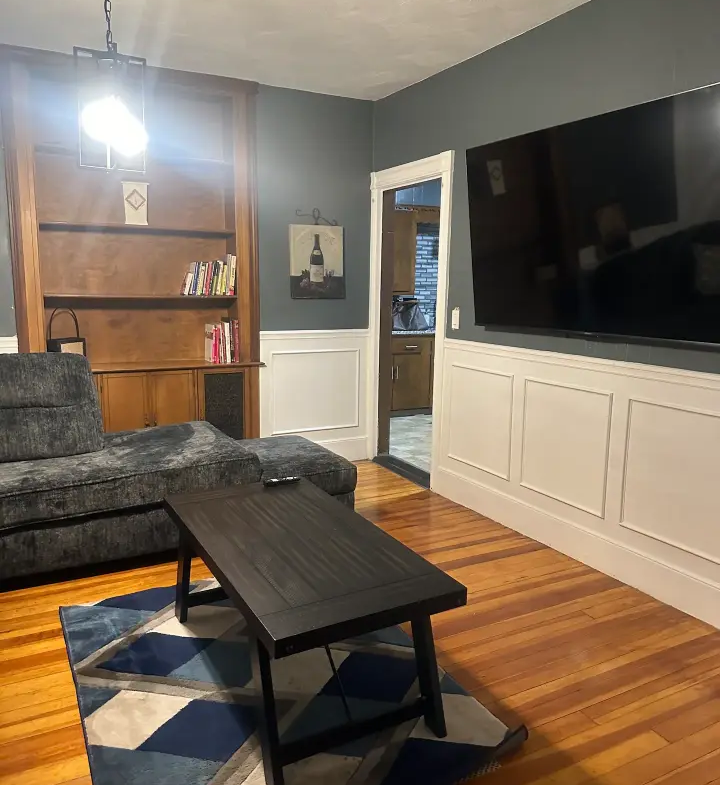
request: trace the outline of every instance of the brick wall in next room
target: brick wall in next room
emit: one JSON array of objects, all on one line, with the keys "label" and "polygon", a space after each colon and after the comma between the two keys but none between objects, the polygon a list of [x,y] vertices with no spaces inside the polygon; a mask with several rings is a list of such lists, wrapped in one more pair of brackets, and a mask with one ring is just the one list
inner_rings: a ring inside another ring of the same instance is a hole
[{"label": "brick wall in next room", "polygon": [[429,224],[419,223],[417,230],[415,289],[415,294],[419,301],[420,307],[423,312],[430,327],[435,328],[435,314],[437,294],[439,225],[435,224]]}]

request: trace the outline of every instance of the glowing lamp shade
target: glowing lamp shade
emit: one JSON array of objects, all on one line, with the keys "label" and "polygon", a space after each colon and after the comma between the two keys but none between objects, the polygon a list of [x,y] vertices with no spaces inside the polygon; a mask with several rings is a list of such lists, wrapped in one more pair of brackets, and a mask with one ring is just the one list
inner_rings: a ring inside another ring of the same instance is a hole
[{"label": "glowing lamp shade", "polygon": [[144,151],[148,142],[148,135],[143,125],[130,111],[119,97],[112,95],[88,103],[82,110],[81,119],[83,130],[93,139],[111,147],[122,156],[130,158],[138,155]]}]

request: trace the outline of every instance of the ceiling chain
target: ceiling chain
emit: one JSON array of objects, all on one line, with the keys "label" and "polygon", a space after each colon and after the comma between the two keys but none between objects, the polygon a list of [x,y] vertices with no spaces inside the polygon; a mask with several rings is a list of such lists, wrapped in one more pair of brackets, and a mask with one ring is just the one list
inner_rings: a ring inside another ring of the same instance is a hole
[{"label": "ceiling chain", "polygon": [[111,25],[112,4],[112,0],[104,0],[104,9],[107,26],[106,37],[106,42],[108,51],[116,51],[116,45],[113,40]]}]

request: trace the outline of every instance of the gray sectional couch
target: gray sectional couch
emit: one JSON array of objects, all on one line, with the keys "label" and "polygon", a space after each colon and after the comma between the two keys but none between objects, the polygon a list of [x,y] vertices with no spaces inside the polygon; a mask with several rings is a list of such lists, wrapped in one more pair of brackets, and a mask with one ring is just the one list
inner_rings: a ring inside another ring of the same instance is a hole
[{"label": "gray sectional couch", "polygon": [[261,481],[265,477],[302,475],[345,504],[353,506],[357,471],[351,463],[303,438],[294,436],[236,441],[204,421],[108,434],[103,433],[101,416],[90,370],[85,357],[63,354],[0,355],[0,580],[166,551],[176,546],[177,532],[161,506],[165,495]]}]

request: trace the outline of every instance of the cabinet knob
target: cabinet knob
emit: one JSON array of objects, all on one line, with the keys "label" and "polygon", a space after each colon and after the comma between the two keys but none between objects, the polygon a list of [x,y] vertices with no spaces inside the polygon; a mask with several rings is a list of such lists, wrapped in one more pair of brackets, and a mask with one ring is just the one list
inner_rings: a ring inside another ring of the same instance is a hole
[{"label": "cabinet knob", "polygon": [[406,345],[405,348],[407,350],[414,350],[419,348],[418,345]]}]

